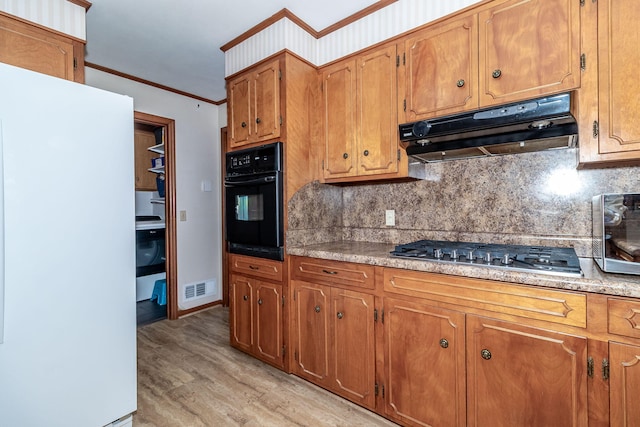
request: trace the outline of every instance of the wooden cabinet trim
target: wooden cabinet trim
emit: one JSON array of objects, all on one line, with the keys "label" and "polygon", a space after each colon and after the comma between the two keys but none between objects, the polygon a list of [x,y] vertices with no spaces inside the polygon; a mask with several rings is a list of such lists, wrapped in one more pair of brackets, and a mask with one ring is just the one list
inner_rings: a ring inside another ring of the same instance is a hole
[{"label": "wooden cabinet trim", "polygon": [[292,260],[292,278],[295,279],[330,285],[341,285],[373,290],[375,287],[375,270],[374,266],[337,261],[333,261],[308,258],[294,258]]},{"label": "wooden cabinet trim", "polygon": [[479,309],[491,313],[492,317],[505,314],[586,328],[586,295],[564,291],[535,288],[514,284],[431,273],[426,273],[395,269],[384,269],[384,290],[388,292],[420,297],[465,307]]},{"label": "wooden cabinet trim", "polygon": [[283,278],[283,263],[279,261],[233,254],[230,254],[229,258],[230,258],[231,271],[237,272],[260,278],[270,279],[275,281],[282,282]]},{"label": "wooden cabinet trim", "polygon": [[609,298],[607,302],[608,310],[608,332],[614,334],[621,335],[633,338],[640,338],[640,301],[633,301],[614,298]]}]

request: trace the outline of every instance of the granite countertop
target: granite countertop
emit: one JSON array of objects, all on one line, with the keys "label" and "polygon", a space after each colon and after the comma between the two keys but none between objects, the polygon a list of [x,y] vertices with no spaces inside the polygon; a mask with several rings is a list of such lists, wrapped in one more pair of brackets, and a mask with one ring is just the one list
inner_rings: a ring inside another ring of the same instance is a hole
[{"label": "granite countertop", "polygon": [[569,277],[531,272],[520,272],[474,265],[445,263],[436,261],[403,259],[390,256],[389,252],[395,248],[394,244],[346,241],[333,242],[301,246],[287,247],[287,254],[323,259],[333,260],[429,272],[531,285],[543,286],[561,289],[583,291],[610,295],[640,298],[640,276],[603,273],[591,258],[579,258],[584,277]]}]

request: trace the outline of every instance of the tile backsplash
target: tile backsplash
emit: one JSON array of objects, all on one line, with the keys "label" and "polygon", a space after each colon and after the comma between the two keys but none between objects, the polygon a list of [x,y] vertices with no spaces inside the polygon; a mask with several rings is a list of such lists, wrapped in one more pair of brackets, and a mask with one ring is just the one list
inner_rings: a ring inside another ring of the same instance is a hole
[{"label": "tile backsplash", "polygon": [[[495,157],[477,158],[420,165],[420,176],[424,178],[413,182],[339,187],[314,182],[302,188],[289,200],[287,245],[301,245],[340,240],[404,243],[420,239],[432,239],[575,247],[579,256],[591,256],[591,197],[598,194],[620,192],[640,192],[640,167],[631,167],[590,170],[576,170],[577,149],[562,149],[550,151]],[[385,210],[395,209],[396,226],[385,226]]]}]

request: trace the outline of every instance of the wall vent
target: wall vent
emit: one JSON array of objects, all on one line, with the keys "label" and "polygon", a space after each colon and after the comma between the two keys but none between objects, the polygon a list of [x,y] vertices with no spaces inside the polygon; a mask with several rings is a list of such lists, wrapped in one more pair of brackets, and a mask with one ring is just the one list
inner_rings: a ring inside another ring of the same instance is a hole
[{"label": "wall vent", "polygon": [[179,299],[178,304],[180,309],[187,309],[211,302],[220,299],[220,292],[217,285],[217,281],[213,279],[208,280],[181,285],[179,291]]}]

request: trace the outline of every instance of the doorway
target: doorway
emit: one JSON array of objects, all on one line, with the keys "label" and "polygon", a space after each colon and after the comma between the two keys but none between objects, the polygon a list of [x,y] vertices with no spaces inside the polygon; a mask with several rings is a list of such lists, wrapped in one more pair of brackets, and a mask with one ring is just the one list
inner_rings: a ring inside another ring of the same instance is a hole
[{"label": "doorway", "polygon": [[[175,120],[136,111],[134,115],[135,128],[148,127],[163,133],[163,139],[164,145],[162,166],[164,170],[163,189],[164,193],[165,243],[166,265],[166,318],[173,319],[178,319],[177,278],[177,237],[176,212],[175,141]],[[148,166],[161,166],[153,164]]]}]

